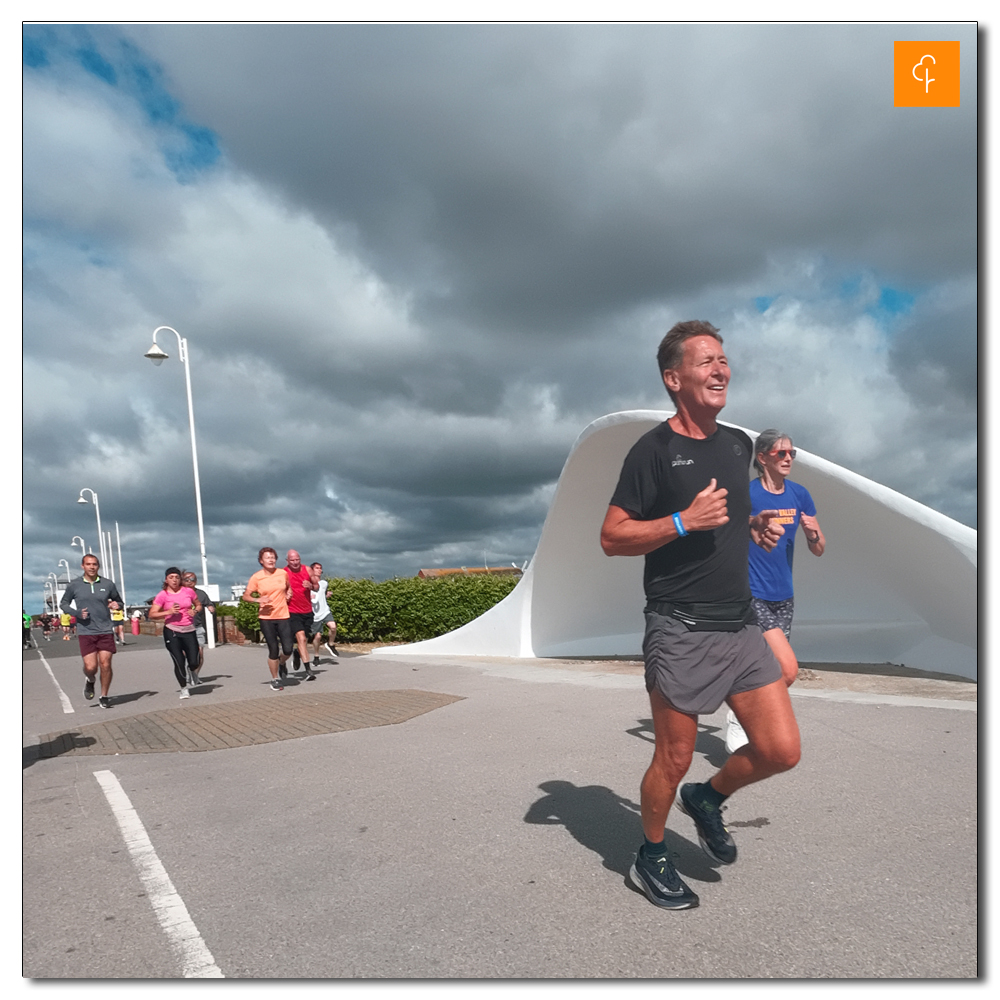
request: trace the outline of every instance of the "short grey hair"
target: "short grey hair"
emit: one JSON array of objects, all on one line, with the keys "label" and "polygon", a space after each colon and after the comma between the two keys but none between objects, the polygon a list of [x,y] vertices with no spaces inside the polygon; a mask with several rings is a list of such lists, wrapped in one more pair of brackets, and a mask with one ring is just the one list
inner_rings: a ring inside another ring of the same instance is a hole
[{"label": "short grey hair", "polygon": [[775,428],[770,428],[760,432],[754,444],[753,463],[759,477],[764,471],[757,458],[760,453],[769,453],[779,441],[787,440],[790,447],[794,447],[793,439],[790,434]]}]

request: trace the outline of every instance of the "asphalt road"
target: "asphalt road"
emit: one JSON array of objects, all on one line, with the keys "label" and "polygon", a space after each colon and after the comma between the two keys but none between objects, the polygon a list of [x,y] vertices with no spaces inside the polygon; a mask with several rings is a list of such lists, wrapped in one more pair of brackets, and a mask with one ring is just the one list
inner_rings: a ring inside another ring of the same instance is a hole
[{"label": "asphalt road", "polygon": [[[805,748],[798,768],[732,796],[726,816],[741,853],[736,865],[723,869],[701,853],[691,820],[672,810],[667,842],[680,872],[702,898],[699,909],[662,912],[626,885],[626,873],[641,838],[637,789],[653,747],[647,698],[635,669],[479,659],[356,656],[322,664],[317,682],[271,693],[262,649],[227,646],[209,652],[204,673],[211,681],[187,702],[179,702],[163,641],[142,637],[116,655],[111,710],[84,701],[77,644],[56,639],[36,651],[23,656],[23,746],[32,748],[44,734],[166,709],[322,692],[418,689],[461,698],[405,722],[224,750],[26,758],[23,776],[23,975],[35,978],[171,978],[183,975],[186,951],[164,926],[96,773],[110,772],[126,796],[199,941],[225,978],[964,978],[977,976],[977,710],[940,687],[903,695],[816,680],[793,698]],[[691,776],[704,781],[723,760],[724,710],[703,720]]]}]

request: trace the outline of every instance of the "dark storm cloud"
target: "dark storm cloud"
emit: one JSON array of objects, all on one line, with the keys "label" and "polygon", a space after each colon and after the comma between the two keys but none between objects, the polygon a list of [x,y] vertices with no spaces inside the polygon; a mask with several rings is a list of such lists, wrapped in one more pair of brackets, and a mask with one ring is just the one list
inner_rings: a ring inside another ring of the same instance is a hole
[{"label": "dark storm cloud", "polygon": [[824,250],[916,282],[974,267],[968,232],[975,218],[974,66],[966,62],[964,107],[913,123],[920,109],[894,109],[885,55],[899,28],[712,26],[438,28],[422,26],[314,28],[145,28],[139,35],[164,57],[177,92],[222,136],[233,160],[351,235],[380,272],[415,289],[421,317],[455,316],[505,330],[565,333],[624,307],[758,274],[772,249]]}]

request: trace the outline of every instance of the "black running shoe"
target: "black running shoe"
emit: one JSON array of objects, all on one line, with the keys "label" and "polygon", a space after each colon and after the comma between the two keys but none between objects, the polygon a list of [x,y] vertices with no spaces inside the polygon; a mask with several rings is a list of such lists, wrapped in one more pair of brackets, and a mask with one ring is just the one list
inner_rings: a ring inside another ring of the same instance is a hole
[{"label": "black running shoe", "polygon": [[677,801],[678,807],[694,821],[697,831],[700,845],[706,854],[714,860],[722,864],[733,864],[737,859],[737,849],[732,837],[723,823],[720,809],[699,799],[699,790],[701,786],[695,783],[688,783],[682,786]]},{"label": "black running shoe", "polygon": [[86,700],[93,700],[95,693],[95,680],[87,680],[85,683],[84,692],[84,696]]},{"label": "black running shoe", "polygon": [[312,670],[307,667],[304,679],[306,681],[312,681],[316,680],[317,676]]},{"label": "black running shoe", "polygon": [[281,663],[278,668],[279,678],[283,679],[287,677],[288,673],[287,666],[283,663]]},{"label": "black running shoe", "polygon": [[280,679],[272,679],[270,683],[271,690],[279,691],[283,690],[283,685]]},{"label": "black running shoe", "polygon": [[699,906],[699,897],[682,881],[673,865],[666,855],[655,858],[645,858],[644,847],[638,851],[636,859],[629,872],[629,879],[634,886],[645,894],[654,905],[670,909],[680,909],[693,908]]},{"label": "black running shoe", "polygon": [[101,696],[99,700],[101,707],[108,710],[111,706],[111,701],[110,697],[106,696]]},{"label": "black running shoe", "polygon": [[293,668],[296,672],[301,669],[301,658],[298,650],[294,650],[292,658],[293,662]]}]

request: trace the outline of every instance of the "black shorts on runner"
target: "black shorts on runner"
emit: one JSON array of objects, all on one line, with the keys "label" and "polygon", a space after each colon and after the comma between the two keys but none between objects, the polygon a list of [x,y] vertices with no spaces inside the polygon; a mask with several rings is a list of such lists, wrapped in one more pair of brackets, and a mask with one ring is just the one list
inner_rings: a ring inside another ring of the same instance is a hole
[{"label": "black shorts on runner", "polygon": [[643,645],[646,690],[651,692],[654,688],[677,710],[693,715],[713,714],[728,696],[760,688],[781,679],[781,669],[757,625],[746,625],[737,632],[689,631],[683,623],[673,618],[646,611],[646,627]]},{"label": "black shorts on runner", "polygon": [[274,660],[279,659],[279,639],[282,651],[287,657],[291,654],[294,644],[294,634],[292,630],[290,619],[259,619],[261,630],[268,647],[268,658]]},{"label": "black shorts on runner", "polygon": [[307,613],[290,613],[289,619],[291,626],[293,637],[300,631],[306,632],[307,636],[312,630],[313,615],[311,610]]},{"label": "black shorts on runner", "polygon": [[781,601],[769,601],[752,597],[751,602],[759,627],[763,633],[775,629],[781,629],[786,638],[790,638],[790,633],[794,610],[794,598]]}]

